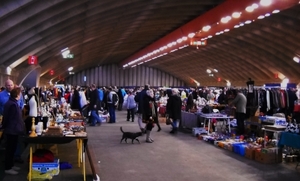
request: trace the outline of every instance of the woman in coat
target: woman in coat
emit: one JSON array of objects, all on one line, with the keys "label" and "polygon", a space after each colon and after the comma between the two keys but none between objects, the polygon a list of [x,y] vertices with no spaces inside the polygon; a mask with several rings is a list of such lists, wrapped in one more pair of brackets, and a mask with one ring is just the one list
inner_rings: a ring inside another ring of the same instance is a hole
[{"label": "woman in coat", "polygon": [[3,118],[3,122],[2,122],[7,141],[6,140],[5,162],[5,173],[8,174],[14,175],[18,174],[17,170],[21,168],[14,166],[14,154],[17,148],[18,141],[19,135],[24,135],[25,133],[25,125],[22,118],[22,112],[19,106],[18,101],[22,95],[21,92],[21,88],[17,87],[18,88],[14,88],[10,93],[10,97],[9,100],[5,103],[4,107]]},{"label": "woman in coat", "polygon": [[155,122],[155,119],[157,119],[157,106],[156,104],[153,89],[152,91],[151,89],[146,91],[146,94],[143,99],[143,120],[146,124],[146,141],[147,143],[151,143],[154,141],[151,137],[151,132]]},{"label": "woman in coat", "polygon": [[179,90],[175,88],[172,89],[172,94],[169,98],[167,102],[166,109],[167,114],[168,114],[170,119],[172,119],[172,131],[170,133],[174,134],[175,132],[176,134],[178,129],[177,122],[179,122],[181,118],[181,113],[182,101],[180,96],[179,95]]}]

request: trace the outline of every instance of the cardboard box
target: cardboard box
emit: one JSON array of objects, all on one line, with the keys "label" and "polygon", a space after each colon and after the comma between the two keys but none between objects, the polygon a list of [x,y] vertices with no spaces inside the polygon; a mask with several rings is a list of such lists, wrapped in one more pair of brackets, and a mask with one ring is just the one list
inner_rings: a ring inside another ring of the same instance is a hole
[{"label": "cardboard box", "polygon": [[245,153],[245,157],[249,159],[254,160],[255,158],[255,149],[247,147],[246,148]]},{"label": "cardboard box", "polygon": [[158,121],[161,123],[166,123],[166,117],[158,117]]},{"label": "cardboard box", "polygon": [[59,167],[60,163],[59,165],[59,159],[55,159],[54,162],[40,163],[32,163],[32,172],[35,173],[46,174],[50,174],[51,176],[58,175],[60,170]]},{"label": "cardboard box", "polygon": [[256,151],[255,154],[255,160],[261,163],[268,164],[281,163],[282,161],[282,149],[278,148],[274,148],[270,149],[263,149],[260,151]]}]

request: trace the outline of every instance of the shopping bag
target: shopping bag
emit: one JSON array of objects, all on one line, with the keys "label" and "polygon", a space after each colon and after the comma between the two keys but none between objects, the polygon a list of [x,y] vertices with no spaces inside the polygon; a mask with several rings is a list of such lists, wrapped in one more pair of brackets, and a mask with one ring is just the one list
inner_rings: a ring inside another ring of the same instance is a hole
[{"label": "shopping bag", "polygon": [[166,115],[166,125],[168,125],[172,124],[173,121],[172,120],[169,116],[170,115]]}]

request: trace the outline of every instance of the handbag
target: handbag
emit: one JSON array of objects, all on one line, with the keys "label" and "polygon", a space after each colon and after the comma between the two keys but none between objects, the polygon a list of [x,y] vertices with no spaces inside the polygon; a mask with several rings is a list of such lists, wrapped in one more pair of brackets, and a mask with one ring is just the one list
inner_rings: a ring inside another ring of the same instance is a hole
[{"label": "handbag", "polygon": [[166,115],[166,125],[168,125],[172,124],[173,121],[172,120],[169,116],[170,115]]}]

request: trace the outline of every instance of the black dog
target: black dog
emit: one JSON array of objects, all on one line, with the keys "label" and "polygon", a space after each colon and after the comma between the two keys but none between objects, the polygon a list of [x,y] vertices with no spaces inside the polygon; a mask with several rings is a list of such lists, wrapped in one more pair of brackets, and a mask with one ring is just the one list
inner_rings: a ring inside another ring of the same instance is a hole
[{"label": "black dog", "polygon": [[133,141],[136,140],[140,143],[138,139],[137,138],[137,137],[142,136],[142,132],[138,132],[134,133],[130,132],[125,132],[121,129],[123,128],[121,126],[120,129],[123,134],[122,138],[120,142],[121,144],[124,139],[125,139],[126,144],[127,142],[127,138],[132,139],[132,143],[133,145]]}]

